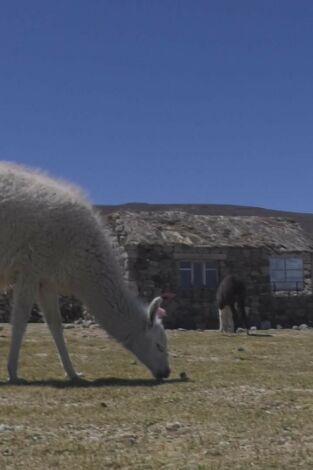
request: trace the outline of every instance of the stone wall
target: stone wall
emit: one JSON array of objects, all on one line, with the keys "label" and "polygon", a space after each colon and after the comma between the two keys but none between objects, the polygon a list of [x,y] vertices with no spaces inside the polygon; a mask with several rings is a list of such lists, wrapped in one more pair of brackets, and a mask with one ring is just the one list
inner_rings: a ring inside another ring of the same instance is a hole
[{"label": "stone wall", "polygon": [[[306,323],[313,326],[312,265],[312,256],[309,252],[301,254],[304,262],[304,290],[297,293],[271,292],[269,273],[269,257],[277,254],[268,248],[237,248],[227,247],[220,249],[214,249],[205,247],[197,248],[185,246],[155,246],[141,245],[123,246],[120,239],[114,248],[118,256],[125,280],[129,286],[137,294],[148,302],[154,297],[166,291],[175,292],[175,299],[164,304],[168,314],[164,321],[166,327],[171,328],[201,329],[212,328],[218,328],[218,312],[215,300],[216,290],[204,288],[194,289],[182,289],[179,285],[179,262],[183,260],[188,261],[199,261],[214,260],[217,265],[219,281],[228,273],[238,274],[246,282],[248,294],[247,299],[247,305],[249,313],[250,325],[261,327],[265,324],[273,326],[280,325],[284,327],[292,326],[296,324]],[[72,322],[83,317],[88,317],[88,313],[75,298],[61,297],[60,304],[63,321]],[[5,291],[0,296],[0,322],[9,322],[9,312],[11,301],[11,291]],[[30,321],[42,321],[42,317],[37,306],[34,307]],[[299,256],[299,253],[289,253],[290,256]]]},{"label": "stone wall", "polygon": [[312,255],[308,253],[288,253],[288,256],[302,256],[304,263],[304,290],[297,293],[271,292],[269,272],[269,257],[279,255],[269,248],[238,248],[226,247],[222,249],[214,249],[203,247],[196,249],[192,247],[146,246],[139,245],[136,249],[132,248],[128,253],[127,265],[129,272],[128,278],[133,284],[137,284],[139,295],[149,301],[155,296],[167,291],[175,292],[177,297],[165,306],[168,314],[164,321],[168,328],[179,328],[193,329],[218,328],[218,311],[215,299],[216,291],[204,288],[200,289],[181,289],[179,285],[179,261],[197,261],[215,260],[217,265],[219,280],[229,273],[238,274],[246,282],[248,294],[247,302],[250,324],[259,327],[265,324],[288,326],[296,324],[313,322],[312,271]]},{"label": "stone wall", "polygon": [[11,302],[11,291],[4,291],[0,292],[0,322],[7,322],[9,321],[9,317]]},{"label": "stone wall", "polygon": [[[80,302],[73,297],[61,297],[59,302],[62,318],[64,323],[72,322],[84,317],[84,318],[88,317],[88,314],[83,307]],[[10,322],[10,310],[12,306],[12,291],[10,290],[0,292],[0,323]],[[30,318],[30,322],[42,322],[43,318],[39,308],[37,305],[34,305]]]}]

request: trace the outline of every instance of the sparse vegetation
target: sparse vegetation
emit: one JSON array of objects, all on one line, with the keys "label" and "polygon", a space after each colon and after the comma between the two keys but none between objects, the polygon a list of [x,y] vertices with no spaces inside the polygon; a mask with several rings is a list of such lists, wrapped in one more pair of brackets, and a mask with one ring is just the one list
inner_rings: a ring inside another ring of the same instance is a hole
[{"label": "sparse vegetation", "polygon": [[52,339],[45,324],[30,324],[21,353],[20,375],[29,381],[29,385],[13,386],[6,383],[6,361],[10,332],[9,325],[5,325],[0,334],[1,365],[0,372],[0,468],[7,470],[26,468],[34,470],[51,469],[154,469],[284,469],[313,468],[313,330],[297,331],[286,330],[263,332],[263,336],[222,335],[214,331],[169,331],[172,372],[171,379],[159,383],[123,349],[100,329],[76,327],[65,331],[71,355],[77,369],[84,373],[87,382],[78,387],[69,385],[58,362]]}]

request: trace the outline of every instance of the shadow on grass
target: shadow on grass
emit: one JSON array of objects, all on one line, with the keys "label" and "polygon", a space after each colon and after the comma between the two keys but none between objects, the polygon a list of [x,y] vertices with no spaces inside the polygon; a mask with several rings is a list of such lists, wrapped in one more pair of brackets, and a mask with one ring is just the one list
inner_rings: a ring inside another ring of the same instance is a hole
[{"label": "shadow on grass", "polygon": [[236,338],[251,337],[271,337],[275,336],[275,335],[268,333],[254,333],[248,332],[250,333],[222,333],[223,337],[234,338],[238,339]]},{"label": "shadow on grass", "polygon": [[273,337],[274,335],[267,333],[251,333],[247,336],[254,337]]},{"label": "shadow on grass", "polygon": [[7,381],[0,381],[0,386],[36,386],[45,387],[43,386],[58,388],[83,388],[114,387],[114,386],[119,387],[151,387],[169,384],[175,384],[190,381],[185,379],[175,378],[177,379],[157,380],[152,378],[150,379],[126,379],[114,377],[110,377],[106,378],[100,378],[93,381],[82,379],[75,381],[55,379],[39,380],[21,380],[21,382],[17,384],[12,384]]}]

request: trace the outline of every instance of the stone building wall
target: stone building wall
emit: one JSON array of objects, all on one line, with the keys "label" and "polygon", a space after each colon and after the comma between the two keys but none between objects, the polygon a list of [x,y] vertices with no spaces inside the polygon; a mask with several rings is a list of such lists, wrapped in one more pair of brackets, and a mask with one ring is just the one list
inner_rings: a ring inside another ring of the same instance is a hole
[{"label": "stone building wall", "polygon": [[248,297],[247,302],[252,323],[259,327],[266,322],[270,322],[271,326],[281,325],[285,327],[291,326],[303,323],[312,323],[313,319],[313,311],[312,306],[313,302],[312,291],[312,257],[311,253],[300,253],[292,252],[284,254],[285,256],[296,257],[301,256],[303,260],[304,274],[304,289],[300,291],[284,292],[283,291],[273,292],[270,285],[269,264],[269,257],[272,256],[282,255],[268,248],[260,249],[228,249],[226,266],[225,267],[243,277],[246,283],[248,291]]},{"label": "stone building wall", "polygon": [[9,320],[10,309],[11,303],[11,291],[4,291],[0,292],[0,322],[8,322]]},{"label": "stone building wall", "polygon": [[250,324],[259,327],[270,324],[272,326],[279,324],[286,327],[302,323],[313,323],[312,270],[312,255],[308,253],[288,253],[288,256],[302,256],[304,263],[304,290],[297,293],[277,292],[273,293],[271,289],[269,271],[269,257],[281,254],[267,248],[231,248],[215,249],[203,247],[195,248],[183,246],[145,246],[139,245],[136,249],[132,248],[128,254],[127,266],[129,271],[129,279],[133,284],[137,284],[139,295],[149,301],[155,296],[167,291],[176,293],[176,298],[166,305],[168,315],[165,320],[165,325],[169,328],[218,328],[218,310],[215,300],[216,290],[204,288],[198,289],[181,289],[179,285],[179,261],[197,261],[216,260],[219,280],[229,273],[237,274],[245,280],[247,287],[247,305],[249,314]]},{"label": "stone building wall", "polygon": [[[88,316],[87,313],[81,303],[73,297],[61,297],[59,301],[62,318],[64,322],[72,322],[80,318]],[[0,292],[0,323],[6,323],[10,321],[10,312],[12,305],[12,290],[7,290]],[[30,322],[42,322],[43,318],[39,308],[36,304],[31,311]]]},{"label": "stone building wall", "polygon": [[[215,260],[218,271],[219,282],[227,273],[238,274],[246,283],[248,292],[247,303],[249,314],[250,324],[259,327],[270,322],[271,326],[280,325],[284,327],[292,326],[296,324],[306,323],[313,326],[312,265],[312,253],[287,253],[291,256],[302,256],[304,263],[304,290],[297,293],[271,292],[269,273],[269,257],[278,254],[268,248],[239,248],[227,247],[216,249],[206,247],[149,245],[139,245],[123,246],[122,239],[113,243],[123,272],[125,280],[133,291],[148,302],[154,297],[166,291],[174,292],[177,296],[165,306],[168,314],[164,321],[167,328],[205,329],[210,328],[218,328],[218,312],[215,300],[216,290],[204,288],[182,289],[179,285],[179,261],[198,261]],[[62,297],[60,303],[63,321],[71,322],[87,315],[81,304],[74,298]],[[11,302],[11,291],[0,294],[0,322],[9,322],[9,309]],[[43,321],[36,305],[32,311],[31,321]]]}]

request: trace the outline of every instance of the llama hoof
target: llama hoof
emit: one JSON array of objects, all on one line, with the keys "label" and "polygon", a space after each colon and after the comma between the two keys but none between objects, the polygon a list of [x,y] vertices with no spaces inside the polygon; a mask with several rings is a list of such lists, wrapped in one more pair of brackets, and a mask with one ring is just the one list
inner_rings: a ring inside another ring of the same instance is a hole
[{"label": "llama hoof", "polygon": [[74,376],[69,379],[70,381],[70,383],[75,384],[81,384],[86,383],[86,381],[83,376],[84,375],[80,373]]},{"label": "llama hoof", "polygon": [[17,378],[8,378],[8,383],[12,385],[27,385],[28,383],[28,381],[22,378],[15,377]]}]

